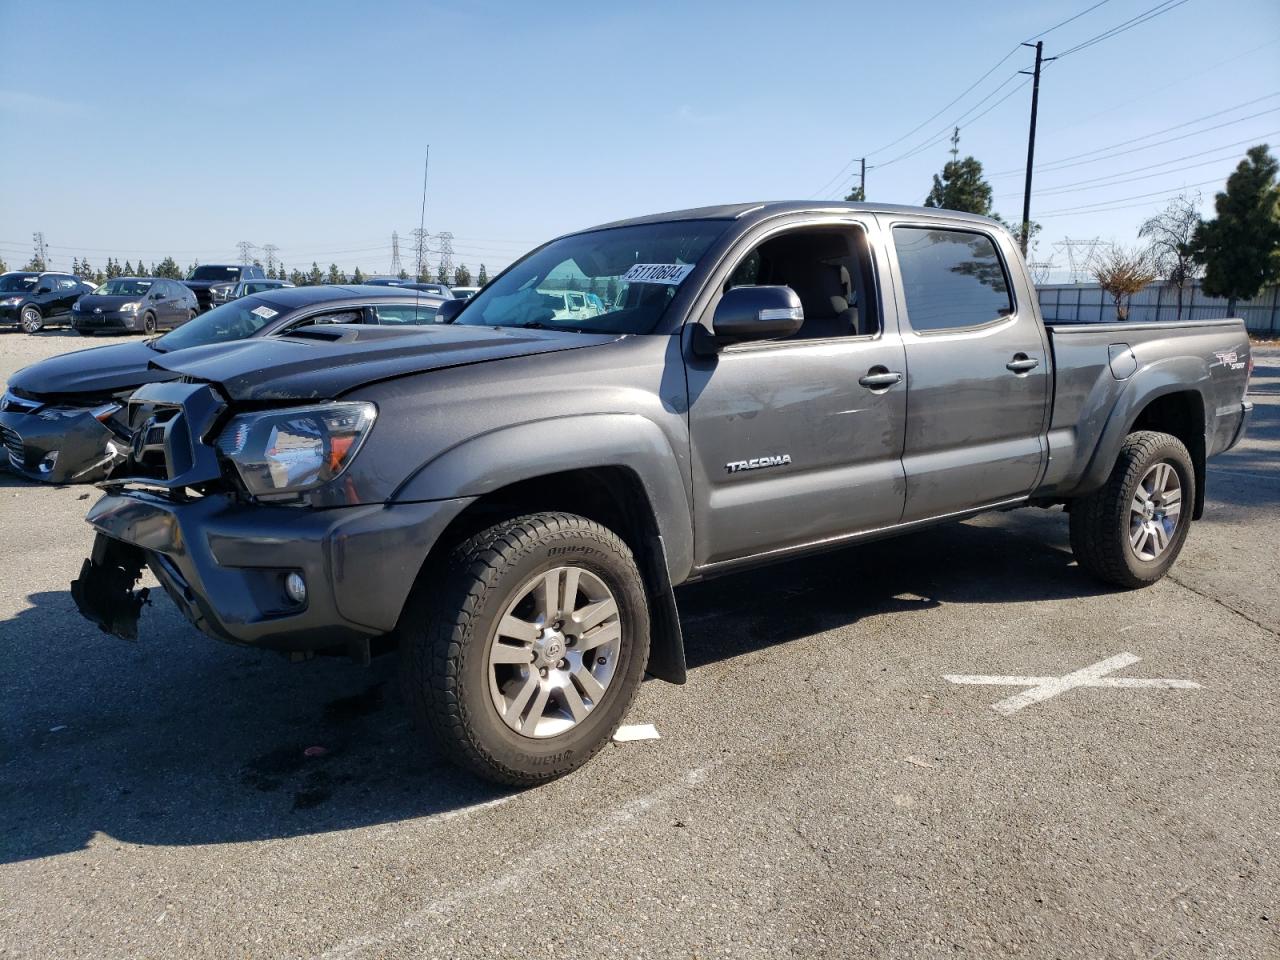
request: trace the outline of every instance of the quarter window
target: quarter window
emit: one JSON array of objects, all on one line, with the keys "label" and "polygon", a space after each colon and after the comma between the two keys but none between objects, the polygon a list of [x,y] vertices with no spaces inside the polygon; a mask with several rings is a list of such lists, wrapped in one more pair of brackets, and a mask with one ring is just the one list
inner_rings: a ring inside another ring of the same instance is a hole
[{"label": "quarter window", "polygon": [[427,324],[434,323],[437,311],[437,307],[424,304],[414,305],[394,305],[378,304],[374,308],[379,324]]},{"label": "quarter window", "polygon": [[913,330],[923,332],[947,330],[980,326],[1009,315],[1013,305],[1003,264],[993,242],[984,234],[965,231],[900,226],[892,229],[901,273],[909,321]]}]

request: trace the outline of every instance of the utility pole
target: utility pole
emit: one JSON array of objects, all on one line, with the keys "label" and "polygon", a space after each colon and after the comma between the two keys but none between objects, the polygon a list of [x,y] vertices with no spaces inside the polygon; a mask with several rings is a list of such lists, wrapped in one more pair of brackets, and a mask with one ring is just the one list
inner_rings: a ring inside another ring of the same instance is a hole
[{"label": "utility pole", "polygon": [[955,162],[958,160],[958,144],[960,139],[958,126],[955,126],[950,141],[952,145],[950,152],[952,157],[952,161]]},{"label": "utility pole", "polygon": [[402,267],[399,249],[399,241],[398,232],[392,231],[392,256],[390,272],[392,276],[398,276],[402,271]]},{"label": "utility pole", "polygon": [[39,269],[44,270],[50,270],[47,244],[42,231],[32,233],[34,258],[40,265]]},{"label": "utility pole", "polygon": [[247,266],[253,262],[253,251],[256,245],[249,241],[241,241],[237,243],[237,248],[239,249],[240,263]]},{"label": "utility pole", "polygon": [[[1025,256],[1028,248],[1030,228],[1030,210],[1038,102],[1038,96],[1042,64],[1057,58],[1050,58],[1046,61],[1043,57],[1043,41],[1038,41],[1034,44],[1035,54],[1034,68],[1031,72],[1033,79],[1033,85],[1024,193],[1024,200],[1020,244],[1022,252]],[[1022,46],[1033,46],[1025,42]],[[1019,71],[1024,74],[1029,71]]]},{"label": "utility pole", "polygon": [[860,186],[859,191],[861,202],[866,200],[865,180],[866,168],[866,158],[863,156],[860,160]]}]

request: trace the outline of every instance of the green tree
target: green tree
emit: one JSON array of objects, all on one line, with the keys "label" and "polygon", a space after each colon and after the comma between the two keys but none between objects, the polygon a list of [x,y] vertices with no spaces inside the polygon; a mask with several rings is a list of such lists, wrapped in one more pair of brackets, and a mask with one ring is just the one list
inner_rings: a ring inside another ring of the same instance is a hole
[{"label": "green tree", "polygon": [[325,276],[319,267],[317,263],[313,261],[313,265],[306,277],[306,284],[311,285],[319,285],[325,283]]},{"label": "green tree", "polygon": [[289,275],[289,280],[296,286],[302,286],[307,284],[307,276],[299,270],[295,268]]},{"label": "green tree", "polygon": [[8,268],[7,265],[3,259],[3,257],[0,257],[0,273],[8,272]]},{"label": "green tree", "polygon": [[435,282],[448,285],[450,281],[448,270],[443,258],[440,262],[437,270]]},{"label": "green tree", "polygon": [[481,263],[477,277],[477,285],[482,287],[487,284],[489,280],[486,265]]},{"label": "green tree", "polygon": [[351,282],[354,284],[364,284],[366,277],[357,265],[351,277]]},{"label": "green tree", "polygon": [[135,272],[131,261],[126,260],[123,270],[123,276],[134,276]]},{"label": "green tree", "polygon": [[992,213],[992,189],[983,176],[982,164],[970,155],[962,159],[954,159],[945,164],[941,176],[934,174],[932,188],[924,202],[923,206],[968,212],[988,216]]},{"label": "green tree", "polygon": [[851,202],[865,202],[865,192],[863,186],[856,186],[858,187],[853,187],[844,199]]},{"label": "green tree", "polygon": [[341,284],[346,283],[346,276],[340,270],[337,265],[331,263],[327,275],[326,282],[330,284]]},{"label": "green tree", "polygon": [[47,268],[45,261],[38,256],[33,255],[26,265],[22,268],[24,271],[39,272],[44,272]]},{"label": "green tree", "polygon": [[471,286],[471,275],[469,270],[465,264],[461,264],[454,270],[454,285],[461,286]]},{"label": "green tree", "polygon": [[409,275],[406,270],[402,269],[397,273],[397,278],[403,281],[409,279]]},{"label": "green tree", "polygon": [[154,269],[156,276],[171,279],[181,279],[182,276],[180,268],[174,259],[170,256],[166,256]]},{"label": "green tree", "polygon": [[107,262],[106,271],[106,276],[108,279],[123,276],[123,271],[118,262],[113,258],[109,258]]},{"label": "green tree", "polygon": [[1215,219],[1201,223],[1195,231],[1191,243],[1196,261],[1204,266],[1203,290],[1207,295],[1228,298],[1227,314],[1234,315],[1237,299],[1251,299],[1265,286],[1280,280],[1280,187],[1277,183],[1279,165],[1265,144],[1248,149],[1245,158],[1227,179],[1226,190],[1215,196]]},{"label": "green tree", "polygon": [[189,276],[199,265],[198,259],[194,260],[188,268],[187,273],[183,276]]}]

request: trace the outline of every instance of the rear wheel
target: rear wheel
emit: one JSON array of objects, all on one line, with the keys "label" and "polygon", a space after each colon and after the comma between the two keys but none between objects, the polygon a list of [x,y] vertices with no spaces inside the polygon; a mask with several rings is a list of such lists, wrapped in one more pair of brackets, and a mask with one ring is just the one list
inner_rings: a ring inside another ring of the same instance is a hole
[{"label": "rear wheel", "polygon": [[1097,491],[1073,503],[1069,522],[1072,550],[1081,567],[1105,582],[1131,588],[1146,586],[1162,578],[1179,555],[1188,533],[1195,496],[1195,476],[1191,457],[1183,443],[1172,435],[1151,431],[1138,431],[1127,436],[1107,483]]},{"label": "rear wheel", "polygon": [[154,335],[157,329],[157,324],[155,315],[149,312],[143,316],[143,332],[148,335]]},{"label": "rear wheel", "polygon": [[25,333],[32,334],[37,333],[43,328],[44,322],[43,316],[39,308],[32,305],[28,305],[22,308],[20,316],[20,324]]},{"label": "rear wheel", "polygon": [[436,736],[453,759],[489,780],[508,785],[532,785],[564,775],[589,760],[612,736],[634,701],[648,659],[649,619],[644,586],[631,551],[615,533],[594,522],[572,514],[540,513],[499,523],[461,543],[444,562],[426,568],[403,614],[399,630],[402,682],[410,709]]}]

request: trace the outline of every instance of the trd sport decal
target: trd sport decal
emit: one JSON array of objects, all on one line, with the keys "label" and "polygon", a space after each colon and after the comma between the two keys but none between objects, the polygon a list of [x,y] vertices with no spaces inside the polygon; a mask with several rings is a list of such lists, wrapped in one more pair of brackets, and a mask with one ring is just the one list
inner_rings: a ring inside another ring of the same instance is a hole
[{"label": "trd sport decal", "polygon": [[780,455],[772,455],[740,461],[732,461],[726,464],[727,473],[733,473],[751,470],[792,464],[792,458],[788,453]]}]

